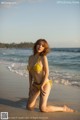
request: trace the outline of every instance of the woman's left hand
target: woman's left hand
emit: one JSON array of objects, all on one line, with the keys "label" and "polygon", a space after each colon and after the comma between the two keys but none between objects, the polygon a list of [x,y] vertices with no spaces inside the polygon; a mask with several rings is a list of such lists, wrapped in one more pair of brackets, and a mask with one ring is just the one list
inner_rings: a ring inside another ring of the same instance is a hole
[{"label": "woman's left hand", "polygon": [[42,95],[45,96],[44,86],[42,85],[40,89]]}]

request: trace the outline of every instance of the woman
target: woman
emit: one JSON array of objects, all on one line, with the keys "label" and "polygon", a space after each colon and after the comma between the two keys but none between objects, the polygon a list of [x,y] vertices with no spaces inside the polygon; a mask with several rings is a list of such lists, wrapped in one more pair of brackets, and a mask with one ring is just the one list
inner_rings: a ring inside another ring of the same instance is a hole
[{"label": "woman", "polygon": [[46,56],[49,51],[49,47],[47,41],[44,39],[39,39],[39,41],[38,39],[34,45],[33,52],[34,54],[29,57],[29,59],[28,68],[27,66],[29,73],[29,96],[26,108],[30,110],[33,110],[35,106],[36,102],[37,99],[40,94],[40,100],[39,105],[40,111],[45,112],[55,112],[59,111],[66,112],[72,112],[74,111],[66,106],[61,107],[55,106],[47,106],[47,103],[48,97],[50,93],[52,82],[52,81],[48,79],[49,74],[48,61]]}]

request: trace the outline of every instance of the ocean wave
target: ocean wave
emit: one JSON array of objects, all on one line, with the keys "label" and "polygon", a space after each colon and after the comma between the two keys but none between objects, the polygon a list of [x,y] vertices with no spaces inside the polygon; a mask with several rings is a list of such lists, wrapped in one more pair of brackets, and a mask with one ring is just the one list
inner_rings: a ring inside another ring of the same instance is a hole
[{"label": "ocean wave", "polygon": [[72,84],[70,85],[80,87],[80,82],[77,82],[75,81],[70,83]]},{"label": "ocean wave", "polygon": [[71,86],[78,87],[80,88],[80,82],[75,82],[77,81],[72,82],[68,80],[64,79],[60,79],[62,80],[53,80],[54,83],[59,84]]},{"label": "ocean wave", "polygon": [[10,72],[13,72],[21,76],[28,77],[28,72],[26,68],[27,68],[27,64],[23,63],[16,63],[8,61],[2,61],[4,60],[1,61],[0,59],[0,64],[4,64],[5,66],[6,67],[7,67]]},{"label": "ocean wave", "polygon": [[80,52],[80,48],[52,48],[51,50],[53,51],[64,52]]},{"label": "ocean wave", "polygon": [[49,79],[53,80],[54,83],[66,85],[73,86],[77,87],[75,86],[80,87],[80,72],[71,71],[62,69],[58,69],[57,67],[54,67],[54,70],[52,66],[50,66],[50,68]]},{"label": "ocean wave", "polygon": [[71,85],[71,83],[67,80],[64,79],[60,80],[53,80],[55,84],[56,83],[66,85]]},{"label": "ocean wave", "polygon": [[26,64],[22,63],[12,63],[12,64],[8,66],[8,68],[10,71],[25,77],[28,77],[28,71],[26,69]]}]

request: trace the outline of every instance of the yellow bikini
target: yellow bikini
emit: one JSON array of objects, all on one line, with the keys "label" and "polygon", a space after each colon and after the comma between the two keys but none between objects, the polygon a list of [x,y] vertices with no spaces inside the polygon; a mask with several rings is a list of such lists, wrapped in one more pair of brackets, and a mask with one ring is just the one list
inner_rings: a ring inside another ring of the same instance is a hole
[{"label": "yellow bikini", "polygon": [[[32,70],[38,73],[40,73],[42,70],[42,68],[39,62],[40,61],[40,57],[39,57],[37,62],[34,66],[30,67],[28,64],[27,68],[29,72],[30,71]],[[40,90],[41,84],[42,83],[39,84],[35,81],[37,80],[33,80],[36,82],[33,82],[33,85],[39,89],[37,90]],[[45,84],[49,84],[48,83],[52,86],[52,80],[48,80],[48,82],[47,80]]]},{"label": "yellow bikini", "polygon": [[37,63],[33,66],[31,68],[28,64],[27,68],[29,72],[30,71],[32,70],[38,73],[40,73],[42,70],[42,68],[39,62],[40,58],[39,56]]},{"label": "yellow bikini", "polygon": [[[34,86],[39,90],[40,90],[41,84],[42,83],[38,84],[35,82],[33,82],[33,86]],[[48,84],[50,84],[51,88],[53,83],[52,80],[47,80],[49,81],[46,81],[45,85]]]}]

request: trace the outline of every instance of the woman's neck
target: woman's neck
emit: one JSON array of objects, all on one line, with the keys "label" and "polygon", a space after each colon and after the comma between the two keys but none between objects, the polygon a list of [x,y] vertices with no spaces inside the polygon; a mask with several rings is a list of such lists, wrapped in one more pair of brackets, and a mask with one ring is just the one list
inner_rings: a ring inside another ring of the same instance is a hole
[{"label": "woman's neck", "polygon": [[35,57],[39,57],[40,55],[41,54],[37,53],[36,52]]}]

